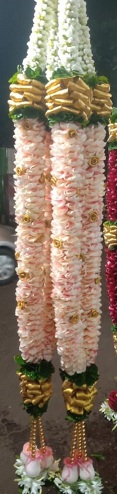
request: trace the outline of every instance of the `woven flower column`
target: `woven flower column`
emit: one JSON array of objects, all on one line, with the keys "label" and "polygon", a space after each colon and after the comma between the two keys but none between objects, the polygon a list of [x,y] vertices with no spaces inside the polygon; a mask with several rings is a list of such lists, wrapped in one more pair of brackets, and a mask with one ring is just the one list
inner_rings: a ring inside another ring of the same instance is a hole
[{"label": "woven flower column", "polygon": [[[104,237],[106,249],[106,278],[108,294],[109,302],[109,307],[110,315],[112,319],[112,329],[113,339],[115,351],[117,354],[117,112],[116,108],[113,110],[109,125],[108,154],[108,166],[107,189],[106,199],[107,203],[107,220],[104,224]],[[117,427],[117,390],[113,390],[110,394],[107,400],[102,404],[101,409],[105,416],[108,420],[112,420],[114,424],[114,428]]]},{"label": "woven flower column", "polygon": [[16,253],[18,281],[16,291],[16,297],[17,303],[16,312],[18,324],[19,346],[21,355],[14,358],[19,366],[20,390],[24,408],[31,417],[31,429],[29,441],[24,444],[20,457],[15,464],[18,485],[23,494],[36,494],[42,492],[42,487],[49,476],[50,467],[53,468],[54,459],[52,449],[46,445],[41,418],[43,413],[46,412],[49,400],[52,395],[52,388],[51,377],[54,370],[51,361],[55,339],[54,334],[54,323],[51,293],[50,262],[50,238],[51,216],[50,191],[50,168],[49,145],[50,134],[47,130],[45,114],[45,82],[47,82],[44,71],[46,62],[47,41],[52,12],[53,2],[47,1],[45,3],[36,1],[34,19],[32,31],[28,45],[28,51],[27,56],[23,63],[25,69],[19,69],[10,82],[10,93],[9,106],[10,116],[14,122],[15,153],[15,169],[14,173],[15,185],[15,212],[17,227]]},{"label": "woven flower column", "polygon": [[94,470],[92,462],[88,457],[85,433],[85,421],[93,407],[93,403],[96,392],[96,384],[98,377],[98,372],[95,362],[97,353],[100,328],[101,302],[100,274],[101,254],[101,236],[100,227],[102,220],[102,213],[104,189],[104,145],[105,134],[104,125],[108,120],[112,105],[109,85],[106,79],[100,78],[96,76],[91,50],[89,31],[87,25],[86,6],[84,1],[76,0],[69,2],[65,0],[58,3],[58,49],[59,69],[56,71],[56,58],[53,62],[53,73],[49,82],[46,86],[46,101],[48,109],[46,113],[51,127],[51,165],[52,187],[51,199],[52,203],[52,224],[51,269],[53,285],[52,293],[55,315],[57,349],[60,356],[61,368],[62,388],[67,414],[67,419],[73,422],[73,433],[70,456],[64,460],[64,466],[60,475],[55,477],[55,484],[61,492],[72,494],[77,491],[87,493],[100,493],[102,489],[101,480]]}]

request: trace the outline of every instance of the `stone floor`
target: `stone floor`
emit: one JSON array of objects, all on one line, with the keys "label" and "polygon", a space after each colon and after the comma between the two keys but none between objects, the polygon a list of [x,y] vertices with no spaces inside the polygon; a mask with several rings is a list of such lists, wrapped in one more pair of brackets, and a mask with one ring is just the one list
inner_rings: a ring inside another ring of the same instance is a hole
[{"label": "stone floor", "polygon": [[[18,378],[15,373],[16,369],[13,359],[14,354],[18,353],[18,340],[16,330],[16,320],[14,315],[15,307],[15,283],[8,286],[0,288],[0,347],[1,351],[0,368],[0,436],[0,480],[1,494],[17,494],[18,490],[17,486],[14,482],[14,473],[13,464],[16,456],[21,451],[23,443],[29,439],[29,420],[27,414],[22,410],[19,392]],[[103,456],[104,460],[94,460],[96,468],[99,472],[103,479],[104,489],[103,494],[117,494],[117,472],[116,465],[117,445],[116,436],[117,432],[112,432],[112,425],[105,420],[99,412],[100,404],[112,389],[117,388],[117,358],[114,352],[112,338],[112,334],[110,330],[111,322],[109,317],[107,295],[105,285],[103,282],[102,307],[103,311],[102,318],[102,335],[100,340],[100,344],[97,363],[99,367],[100,375],[98,390],[99,390],[94,409],[87,423],[87,433],[88,451],[90,455],[97,454]],[[52,446],[54,450],[56,458],[63,457],[69,453],[71,431],[71,427],[65,420],[65,411],[61,391],[61,386],[58,369],[59,365],[58,359],[55,354],[54,361],[56,372],[54,378],[54,394],[49,406],[48,411],[44,418],[45,433],[48,444]],[[103,261],[102,274],[104,280],[104,263]],[[47,492],[56,492],[52,488]]]}]

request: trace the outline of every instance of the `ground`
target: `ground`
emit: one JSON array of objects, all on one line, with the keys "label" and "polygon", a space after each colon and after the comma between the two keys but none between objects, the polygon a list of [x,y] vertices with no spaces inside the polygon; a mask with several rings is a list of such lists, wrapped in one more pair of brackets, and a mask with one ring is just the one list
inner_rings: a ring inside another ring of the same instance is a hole
[{"label": "ground", "polygon": [[[15,460],[15,455],[18,455],[22,448],[23,443],[29,439],[29,419],[25,412],[22,410],[18,379],[15,373],[16,367],[12,356],[18,352],[18,340],[16,328],[16,319],[14,315],[15,309],[15,282],[5,287],[0,287],[0,313],[1,317],[0,326],[0,340],[1,358],[0,367],[1,371],[0,382],[0,463],[0,480],[1,494],[17,494],[18,491],[16,483],[14,483],[14,473],[13,464]],[[104,489],[103,494],[117,494],[117,479],[116,460],[117,450],[116,431],[112,432],[112,425],[104,419],[99,411],[100,405],[111,390],[117,388],[117,357],[114,352],[112,338],[112,334],[110,330],[111,324],[108,311],[108,302],[105,284],[103,282],[103,288],[102,305],[103,309],[102,322],[102,335],[100,340],[100,344],[97,363],[99,367],[100,377],[98,388],[98,396],[95,402],[95,406],[90,418],[87,422],[87,435],[88,451],[89,455],[99,454],[99,459],[94,458],[95,467],[99,472],[103,480]],[[54,361],[56,372],[54,378],[54,394],[49,406],[48,411],[43,420],[45,428],[45,432],[47,443],[53,447],[56,458],[62,458],[69,453],[71,427],[65,420],[65,412],[63,400],[61,392],[61,384],[58,371],[59,367],[58,359],[55,354]],[[103,260],[102,275],[104,280],[104,262]],[[48,492],[51,494],[56,491],[51,488]]]}]

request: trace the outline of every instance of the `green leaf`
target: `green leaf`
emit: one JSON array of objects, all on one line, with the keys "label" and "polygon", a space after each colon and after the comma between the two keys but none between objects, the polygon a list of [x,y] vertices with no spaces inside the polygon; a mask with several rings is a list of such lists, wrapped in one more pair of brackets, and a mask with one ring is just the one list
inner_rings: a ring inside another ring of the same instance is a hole
[{"label": "green leaf", "polygon": [[29,106],[29,107],[22,106],[22,108],[18,109],[18,108],[9,113],[9,118],[13,120],[19,120],[25,118],[30,118],[34,119],[36,118],[43,122],[48,130],[48,123],[43,110],[41,110],[35,109]]},{"label": "green leaf", "polygon": [[27,66],[26,71],[25,69],[25,74],[28,79],[33,79],[37,80],[41,82],[45,85],[48,81],[46,77],[44,70],[43,72],[42,69],[40,67],[35,69],[34,71],[30,66]]},{"label": "green leaf", "polygon": [[113,107],[112,112],[110,119],[112,123],[115,123],[117,120],[117,108],[115,107]]},{"label": "green leaf", "polygon": [[54,373],[54,367],[51,361],[49,362],[48,362],[45,360],[43,360],[36,364],[28,362],[25,362],[20,355],[18,355],[14,357],[15,362],[20,366],[20,372],[29,377],[32,381],[35,380],[47,379],[51,377],[52,373]]},{"label": "green leaf", "polygon": [[36,405],[29,404],[27,405],[23,404],[23,407],[27,413],[35,418],[37,417],[41,417],[47,410],[49,399],[48,402],[42,407],[44,408],[40,408]]},{"label": "green leaf", "polygon": [[83,411],[85,412],[81,415],[76,414],[72,413],[69,411],[67,411],[66,421],[67,420],[71,422],[77,423],[83,421],[89,416],[90,412]]},{"label": "green leaf", "polygon": [[113,225],[117,226],[117,220],[115,221],[108,220],[104,222],[104,225],[107,226],[115,226]]},{"label": "green leaf", "polygon": [[108,143],[108,148],[110,151],[116,149],[117,149],[117,140],[115,141],[115,140]]},{"label": "green leaf", "polygon": [[117,331],[117,324],[113,324],[111,328],[111,329],[115,334]]},{"label": "green leaf", "polygon": [[95,458],[99,461],[104,461],[105,459],[105,457],[102,453],[98,452],[100,453],[96,453],[89,455],[93,458]]},{"label": "green leaf", "polygon": [[86,384],[89,386],[93,385],[98,379],[99,378],[99,374],[97,366],[95,364],[91,364],[91,366],[87,367],[85,372],[84,372],[80,374],[75,373],[75,374],[71,376],[64,371],[63,372],[60,368],[60,375],[62,380],[68,379],[69,381],[73,382],[78,386],[83,386],[81,385]]}]

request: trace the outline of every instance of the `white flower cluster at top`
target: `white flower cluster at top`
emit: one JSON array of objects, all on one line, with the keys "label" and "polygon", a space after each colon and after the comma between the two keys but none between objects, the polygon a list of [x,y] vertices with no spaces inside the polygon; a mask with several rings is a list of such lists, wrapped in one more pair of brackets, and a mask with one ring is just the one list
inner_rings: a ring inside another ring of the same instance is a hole
[{"label": "white flower cluster at top", "polygon": [[52,14],[54,7],[54,0],[35,0],[36,4],[34,13],[33,24],[29,41],[27,44],[28,48],[26,57],[23,61],[23,65],[25,71],[28,65],[33,69],[39,67],[43,70],[46,66],[47,50],[48,38],[50,29]]},{"label": "white flower cluster at top", "polygon": [[50,81],[53,71],[62,66],[66,68],[68,71],[77,70],[82,76],[86,73],[90,74],[95,73],[94,63],[92,54],[90,38],[90,31],[87,25],[88,19],[86,11],[86,4],[85,0],[35,0],[36,4],[34,14],[33,25],[28,45],[27,55],[23,62],[24,71],[28,65],[33,69],[40,67],[42,69],[46,69],[47,77]]}]

